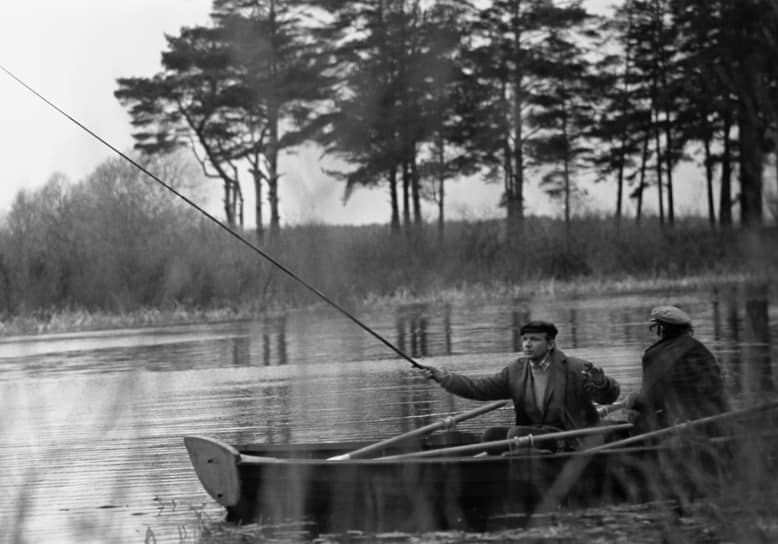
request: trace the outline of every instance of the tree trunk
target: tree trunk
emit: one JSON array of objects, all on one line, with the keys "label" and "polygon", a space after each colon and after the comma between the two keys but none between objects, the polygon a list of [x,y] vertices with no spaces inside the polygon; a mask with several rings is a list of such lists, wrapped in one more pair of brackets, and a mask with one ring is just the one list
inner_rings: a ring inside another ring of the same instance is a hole
[{"label": "tree trunk", "polygon": [[[732,125],[732,113],[729,108],[723,112],[724,123],[723,134],[723,143],[720,191],[719,210],[719,222],[721,227],[728,228],[733,224],[732,215],[732,157],[731,140],[730,136]],[[729,101],[726,106],[729,107]]]},{"label": "tree trunk", "polygon": [[760,227],[763,222],[763,203],[762,199],[763,185],[763,162],[764,156],[761,139],[759,132],[758,121],[752,114],[741,107],[738,121],[740,168],[740,198],[741,224],[748,228]]},{"label": "tree trunk", "polygon": [[264,239],[264,232],[262,206],[262,178],[260,173],[258,167],[254,167],[252,170],[256,200],[255,204],[256,228],[257,241],[261,244]]},{"label": "tree trunk", "polygon": [[623,201],[624,174],[625,164],[624,139],[622,139],[617,178],[616,208],[615,219],[617,224],[621,222],[622,215]]},{"label": "tree trunk", "polygon": [[391,232],[396,233],[400,232],[401,228],[400,221],[399,203],[397,185],[397,167],[393,165],[390,169],[389,176],[390,197],[391,209],[391,215],[390,228]]},{"label": "tree trunk", "polygon": [[711,138],[710,130],[706,129],[706,133],[703,139],[704,151],[704,162],[706,178],[707,196],[709,223],[712,230],[716,230],[716,220],[713,183],[713,159],[711,151]]},{"label": "tree trunk", "polygon": [[[522,236],[524,215],[523,196],[523,116],[522,112],[523,106],[522,94],[523,90],[523,70],[521,65],[521,28],[515,22],[513,51],[517,65],[513,73],[513,93],[512,116],[513,121],[511,129],[513,136],[513,174],[511,180],[510,200],[506,200],[508,215],[508,235],[512,243],[518,242]],[[516,1],[513,5],[513,15],[515,21],[519,21],[521,1]]]},{"label": "tree trunk", "polygon": [[[271,241],[278,241],[280,232],[280,222],[278,188],[279,175],[278,170],[279,144],[279,117],[280,113],[279,98],[276,93],[278,88],[278,71],[276,62],[278,53],[275,49],[276,40],[271,38],[272,55],[270,67],[272,86],[269,102],[269,111],[268,121],[269,125],[268,184],[268,198],[270,209],[270,222],[269,229]],[[271,0],[269,16],[272,36],[276,36],[279,31],[276,22],[275,0]]]},{"label": "tree trunk", "polygon": [[242,193],[242,189],[239,183],[236,183],[236,189],[234,192],[234,204],[235,214],[237,218],[237,225],[242,229],[244,225],[244,198]]},{"label": "tree trunk", "polygon": [[410,146],[410,155],[409,155],[412,190],[413,215],[414,225],[418,228],[420,228],[422,224],[421,201],[420,192],[420,181],[416,161],[416,148],[415,143]]},{"label": "tree trunk", "polygon": [[511,191],[507,195],[506,204],[508,208],[508,230],[512,239],[517,240],[522,236],[523,222],[524,218],[523,201],[523,144],[521,104],[521,100],[516,96],[514,104],[514,145],[512,151],[513,156],[512,165],[512,175],[510,181]]},{"label": "tree trunk", "polygon": [[[656,3],[657,15],[657,21],[659,25],[656,54],[658,55],[657,66],[661,83],[661,103],[663,107],[665,116],[664,128],[665,140],[665,153],[667,201],[667,218],[670,225],[674,225],[674,202],[672,173],[673,169],[673,146],[670,103],[672,96],[667,81],[667,55],[665,49],[664,15],[667,11],[667,5],[660,0]],[[659,124],[660,110],[658,103],[656,117]]]},{"label": "tree trunk", "polygon": [[409,166],[406,159],[402,163],[403,200],[403,226],[407,233],[408,232],[411,224],[410,203],[410,179]]},{"label": "tree trunk", "polygon": [[659,114],[658,110],[653,110],[656,116],[654,128],[656,159],[656,171],[658,195],[658,207],[660,222],[663,225],[665,221],[664,207],[663,184],[662,158],[661,141],[659,125]]},{"label": "tree trunk", "polygon": [[666,162],[667,196],[667,209],[668,221],[671,226],[674,224],[674,209],[673,186],[672,169],[673,171],[672,132],[670,122],[670,112],[666,109],[665,114]]},{"label": "tree trunk", "polygon": [[[624,120],[621,135],[620,151],[617,180],[617,190],[616,213],[615,218],[617,224],[621,222],[623,205],[624,179],[624,175],[626,164],[626,145],[628,138],[628,123]],[[631,62],[631,55],[632,51],[631,42],[628,41],[625,53],[625,61],[623,83],[622,115],[626,115],[629,107],[629,81]],[[631,35],[633,26],[633,9],[628,4],[627,8],[628,26],[626,31],[627,35]]]},{"label": "tree trunk", "polygon": [[269,175],[268,186],[268,198],[270,209],[270,228],[269,228],[271,239],[277,240],[280,233],[280,219],[279,208],[278,185],[278,153],[278,120],[276,115],[273,115],[270,121],[270,134],[268,164]]},{"label": "tree trunk", "polygon": [[639,224],[642,216],[642,212],[643,196],[646,184],[645,182],[648,158],[650,135],[650,131],[649,127],[646,127],[643,143],[642,155],[641,157],[640,178],[637,194],[636,217],[636,223]]},{"label": "tree trunk", "polygon": [[564,184],[564,210],[565,232],[565,248],[567,253],[570,253],[571,223],[571,194],[569,149],[568,128],[566,106],[563,105],[564,110],[563,115],[563,134],[565,149],[563,166]]},{"label": "tree trunk", "polygon": [[[732,43],[737,45],[737,61],[728,73],[722,70],[729,91],[736,97],[735,112],[738,131],[738,156],[740,191],[739,199],[741,224],[747,228],[757,228],[763,224],[763,191],[764,131],[775,117],[770,85],[766,81],[772,67],[771,38],[774,25],[764,7],[775,2],[740,1],[725,4],[740,21],[741,25],[725,27],[732,32]],[[724,212],[724,193],[722,189],[722,215]]]},{"label": "tree trunk", "polygon": [[232,201],[233,203],[232,190],[232,180],[224,180],[223,184],[224,192],[224,201],[223,201],[225,216],[226,223],[231,227],[235,226],[235,222]]},{"label": "tree trunk", "polygon": [[661,106],[660,99],[660,55],[662,54],[663,38],[661,34],[662,24],[662,6],[658,0],[652,1],[652,15],[655,29],[652,42],[653,71],[652,75],[651,98],[652,119],[654,123],[654,129],[656,156],[656,167],[658,198],[658,207],[660,220],[660,224],[664,225],[665,220],[663,187],[660,115]]},{"label": "tree trunk", "polygon": [[442,247],[444,242],[444,228],[445,224],[444,213],[445,191],[445,143],[442,137],[438,137],[437,140],[438,176],[438,191],[437,189],[438,197],[438,222],[437,220],[438,240],[439,246]]}]

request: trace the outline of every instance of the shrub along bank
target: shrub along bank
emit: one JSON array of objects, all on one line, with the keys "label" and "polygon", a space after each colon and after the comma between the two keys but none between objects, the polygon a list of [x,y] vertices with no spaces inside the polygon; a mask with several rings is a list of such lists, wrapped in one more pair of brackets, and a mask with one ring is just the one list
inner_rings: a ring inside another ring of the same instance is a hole
[{"label": "shrub along bank", "polygon": [[[778,242],[775,232],[711,231],[706,221],[690,218],[664,228],[654,219],[617,226],[611,218],[575,218],[568,235],[563,221],[540,217],[528,217],[521,239],[507,239],[500,220],[449,222],[442,240],[433,226],[424,226],[411,236],[390,232],[386,225],[352,226],[304,225],[284,228],[277,243],[261,247],[276,259],[333,300],[350,305],[390,297],[430,298],[470,290],[486,295],[530,285],[543,292],[558,291],[659,288],[668,281],[696,278],[703,282],[715,282],[717,278],[746,277],[769,280],[778,266],[778,259],[770,249]],[[67,312],[86,325],[90,320],[84,315],[134,315],[133,321],[212,319],[238,315],[249,316],[273,308],[306,306],[320,302],[318,297],[213,224],[193,218],[185,210],[174,207],[162,211],[153,221],[134,217],[88,225],[72,219],[55,222],[27,217],[25,228],[8,220],[0,232],[0,312],[4,321],[28,319],[38,323]]]}]

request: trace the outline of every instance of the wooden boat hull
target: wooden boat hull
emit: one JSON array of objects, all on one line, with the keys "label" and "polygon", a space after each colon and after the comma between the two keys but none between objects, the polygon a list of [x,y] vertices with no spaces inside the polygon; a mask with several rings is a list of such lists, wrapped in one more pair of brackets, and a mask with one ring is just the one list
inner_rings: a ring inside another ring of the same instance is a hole
[{"label": "wooden boat hull", "polygon": [[673,446],[629,448],[590,454],[572,452],[540,455],[526,452],[470,457],[438,457],[396,460],[375,459],[332,461],[328,457],[356,449],[360,444],[330,444],[236,448],[205,437],[186,437],[185,442],[196,471],[207,492],[227,509],[227,520],[239,522],[258,521],[269,524],[285,522],[310,522],[315,531],[339,531],[353,529],[372,531],[417,531],[454,528],[482,530],[497,528],[506,519],[561,505],[571,507],[610,504],[616,501],[643,501],[674,496],[688,498],[716,491],[726,480],[727,467],[732,464],[732,441],[687,442]]}]

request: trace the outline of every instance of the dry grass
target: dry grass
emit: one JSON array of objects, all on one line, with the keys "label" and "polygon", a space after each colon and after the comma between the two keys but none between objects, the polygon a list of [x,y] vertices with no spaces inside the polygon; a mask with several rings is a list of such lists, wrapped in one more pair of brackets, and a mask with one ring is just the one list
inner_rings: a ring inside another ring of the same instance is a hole
[{"label": "dry grass", "polygon": [[[354,226],[303,225],[284,229],[279,243],[263,249],[318,290],[342,305],[463,297],[485,299],[502,296],[624,292],[710,285],[723,281],[770,281],[778,268],[778,256],[765,249],[774,246],[776,232],[712,232],[703,220],[687,219],[668,229],[649,219],[639,226],[627,222],[617,227],[611,218],[576,218],[571,244],[564,242],[564,223],[549,218],[529,217],[521,240],[506,240],[502,221],[449,222],[445,239],[440,243],[431,225],[415,238],[391,233],[386,225]],[[209,225],[172,218],[161,230],[118,232],[116,222],[89,225],[89,231],[102,233],[92,238],[58,231],[71,245],[40,246],[35,237],[49,240],[44,223],[39,234],[17,238],[0,228],[0,313],[5,335],[15,331],[58,330],[67,327],[92,327],[97,319],[112,326],[108,315],[119,316],[120,325],[157,323],[161,320],[195,320],[252,315],[261,311],[321,304],[321,299],[258,255],[229,239]]]},{"label": "dry grass", "polygon": [[[574,280],[530,280],[518,283],[494,282],[487,284],[469,284],[436,289],[419,294],[402,288],[385,295],[369,293],[351,306],[374,309],[418,302],[433,303],[439,302],[482,303],[536,297],[567,297],[580,295],[639,294],[682,290],[694,290],[763,281],[761,277],[744,273],[711,274],[677,278],[642,278],[627,276],[609,279],[589,278]],[[11,316],[0,322],[0,336],[61,333],[66,332],[162,326],[179,324],[212,323],[253,319],[271,312],[284,310],[284,306],[261,306],[252,301],[204,308],[186,306],[182,304],[168,304],[161,308],[151,307],[119,312],[78,309],[51,309]],[[306,306],[323,306],[325,302],[320,300],[311,302]]]}]

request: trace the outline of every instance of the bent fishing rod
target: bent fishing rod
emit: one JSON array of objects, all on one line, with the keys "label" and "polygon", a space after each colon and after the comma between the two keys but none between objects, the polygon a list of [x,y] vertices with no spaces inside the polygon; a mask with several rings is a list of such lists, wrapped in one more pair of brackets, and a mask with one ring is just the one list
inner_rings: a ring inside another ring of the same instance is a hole
[{"label": "bent fishing rod", "polygon": [[202,215],[240,242],[255,252],[330,305],[408,362],[416,368],[423,369],[428,368],[420,364],[340,305],[328,297],[322,292],[265,251],[225,224],[172,186],[161,179],[135,160],[117,148],[55,104],[1,64],[0,69],[19,84],[57,112],[154,181],[193,208]]}]

